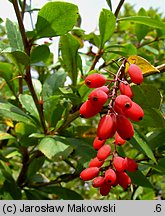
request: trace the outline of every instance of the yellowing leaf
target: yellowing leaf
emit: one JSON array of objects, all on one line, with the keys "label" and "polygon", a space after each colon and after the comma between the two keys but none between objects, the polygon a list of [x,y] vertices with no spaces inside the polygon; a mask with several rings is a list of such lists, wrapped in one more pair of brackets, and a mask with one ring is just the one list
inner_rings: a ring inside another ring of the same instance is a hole
[{"label": "yellowing leaf", "polygon": [[[132,55],[127,59],[129,63],[135,64],[139,66],[143,74],[143,76],[151,75],[157,72],[160,72],[157,68],[152,65],[145,59],[139,56],[135,55]],[[126,72],[128,68],[128,64],[126,67]]]},{"label": "yellowing leaf", "polygon": [[5,119],[5,121],[6,125],[12,128],[14,128],[14,125],[12,120],[10,119]]}]

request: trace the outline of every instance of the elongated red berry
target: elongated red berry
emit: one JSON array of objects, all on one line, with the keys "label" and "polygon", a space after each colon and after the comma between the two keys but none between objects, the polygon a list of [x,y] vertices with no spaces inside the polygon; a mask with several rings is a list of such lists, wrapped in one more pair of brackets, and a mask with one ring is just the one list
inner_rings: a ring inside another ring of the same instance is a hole
[{"label": "elongated red berry", "polygon": [[96,157],[92,159],[89,164],[89,167],[101,167],[103,165],[104,161],[100,160]]},{"label": "elongated red berry", "polygon": [[104,183],[100,188],[100,194],[103,196],[107,196],[109,193],[111,189],[111,185]]},{"label": "elongated red berry", "polygon": [[90,118],[94,116],[101,111],[102,107],[103,106],[95,106],[88,100],[86,101],[81,105],[80,110],[80,116],[84,118]]},{"label": "elongated red berry", "polygon": [[109,168],[107,171],[106,169],[105,176],[104,178],[106,183],[112,185],[116,182],[116,172],[112,169]]},{"label": "elongated red berry", "polygon": [[125,95],[129,97],[129,98],[133,98],[133,92],[128,82],[122,83],[124,82],[120,82],[119,85],[120,93],[123,95]]},{"label": "elongated red berry", "polygon": [[86,77],[85,82],[86,85],[90,88],[97,88],[102,86],[105,85],[106,81],[106,78],[102,75],[97,73],[93,73],[95,74],[92,74]]},{"label": "elongated red berry", "polygon": [[111,149],[110,145],[105,145],[103,146],[99,149],[97,153],[97,157],[98,159],[103,161],[109,156],[111,152]]},{"label": "elongated red berry", "polygon": [[117,177],[118,184],[124,188],[125,189],[127,189],[130,184],[131,184],[131,180],[127,173],[123,172],[118,172],[116,173]]},{"label": "elongated red berry", "polygon": [[117,96],[115,100],[114,107],[116,106],[124,110],[130,108],[132,105],[132,101],[128,96],[124,95],[120,95],[118,96]]},{"label": "elongated red berry", "polygon": [[89,167],[91,168],[87,168],[83,170],[80,174],[80,178],[85,181],[91,180],[97,176],[99,172],[99,168],[97,167]]},{"label": "elongated red berry", "polygon": [[95,178],[92,183],[92,186],[95,188],[101,187],[104,183],[104,177],[100,176],[99,176]]},{"label": "elongated red berry", "polygon": [[97,134],[98,137],[102,139],[107,139],[113,137],[116,131],[116,115],[112,113],[110,114],[104,115],[101,119],[98,125]]},{"label": "elongated red berry", "polygon": [[129,140],[133,137],[134,133],[134,129],[132,123],[123,115],[117,115],[116,118],[117,127],[117,131],[120,137],[125,140]]},{"label": "elongated red berry", "polygon": [[131,172],[135,172],[138,168],[138,165],[135,160],[134,160],[130,158],[126,157],[124,160],[124,163],[127,171]]},{"label": "elongated red berry", "polygon": [[136,84],[141,84],[143,81],[143,75],[141,69],[135,64],[131,64],[128,69],[128,72],[132,82]]},{"label": "elongated red berry", "polygon": [[126,140],[122,139],[118,133],[116,131],[115,136],[115,142],[113,142],[117,145],[121,145],[120,146],[125,144]]},{"label": "elongated red berry", "polygon": [[143,110],[137,103],[133,102],[132,101],[132,106],[129,108],[125,110],[124,111],[125,116],[131,119],[132,120],[137,122],[143,119],[144,115],[144,111]]},{"label": "elongated red berry", "polygon": [[124,158],[120,157],[121,156],[116,156],[115,158],[114,156],[113,163],[113,164],[115,168],[118,172],[123,172],[126,168],[125,161],[124,163]]},{"label": "elongated red berry", "polygon": [[105,104],[108,98],[108,96],[105,92],[101,90],[96,89],[94,90],[89,94],[88,98],[94,106],[101,106]]},{"label": "elongated red berry", "polygon": [[106,141],[107,140],[104,140],[100,139],[97,135],[96,138],[94,140],[93,145],[94,149],[98,150],[99,149],[103,146]]},{"label": "elongated red berry", "polygon": [[98,88],[97,89],[104,91],[107,95],[109,92],[109,88],[107,86],[103,86]]}]

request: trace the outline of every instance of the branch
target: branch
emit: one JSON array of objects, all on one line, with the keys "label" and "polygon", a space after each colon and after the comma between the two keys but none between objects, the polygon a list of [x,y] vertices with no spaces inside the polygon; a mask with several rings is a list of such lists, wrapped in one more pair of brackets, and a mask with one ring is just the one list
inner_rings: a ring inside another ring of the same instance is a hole
[{"label": "branch", "polygon": [[76,172],[72,174],[65,174],[58,177],[54,180],[47,182],[40,183],[28,185],[26,186],[30,187],[35,188],[45,187],[51,185],[59,184],[63,182],[66,182],[73,181],[73,179],[75,179],[79,177],[79,173],[76,173]]},{"label": "branch", "polygon": [[[31,74],[30,69],[31,69],[30,66],[27,66],[26,69],[26,73],[25,80],[31,93],[33,99],[39,114],[40,120],[45,134],[47,133],[47,129],[46,127],[44,115],[43,110],[43,106],[44,105],[40,104],[35,91],[33,86]],[[31,44],[27,39],[25,29],[23,23],[23,22],[19,8],[17,0],[13,0],[13,4],[14,8],[17,18],[21,34],[23,42],[24,48],[24,50],[29,57],[30,55],[31,48]],[[23,2],[26,3],[26,1]]]},{"label": "branch", "polygon": [[22,21],[24,18],[25,11],[26,5],[26,0],[23,1],[22,10]]},{"label": "branch", "polygon": [[94,69],[97,63],[103,54],[104,50],[103,52],[103,49],[99,49],[95,56],[95,58],[94,58],[91,66],[89,71],[90,71]]},{"label": "branch", "polygon": [[13,0],[13,4],[14,8],[17,18],[20,30],[21,35],[22,37],[24,48],[25,51],[28,56],[30,56],[30,49],[28,41],[26,35],[24,26],[22,20],[21,13],[20,13],[18,4],[17,0]]},{"label": "branch", "polygon": [[33,99],[39,114],[40,120],[45,134],[47,133],[47,129],[46,127],[44,115],[43,111],[43,107],[42,104],[40,104],[35,91],[33,86],[30,70],[30,66],[27,66],[26,69],[26,73],[25,80],[31,93]]},{"label": "branch", "polygon": [[21,152],[23,156],[22,161],[22,168],[18,177],[17,182],[18,185],[20,185],[18,186],[22,188],[24,186],[25,178],[26,180],[26,175],[28,167],[28,163],[29,159],[28,149],[25,147],[21,147]]},{"label": "branch", "polygon": [[72,121],[79,117],[79,110],[78,110],[72,114],[69,115],[67,119],[64,123],[60,128],[58,128],[57,132],[59,132],[63,130],[69,126]]},{"label": "branch", "polygon": [[114,14],[116,17],[117,17],[119,13],[121,8],[124,3],[125,0],[120,0],[119,4],[118,5]]}]

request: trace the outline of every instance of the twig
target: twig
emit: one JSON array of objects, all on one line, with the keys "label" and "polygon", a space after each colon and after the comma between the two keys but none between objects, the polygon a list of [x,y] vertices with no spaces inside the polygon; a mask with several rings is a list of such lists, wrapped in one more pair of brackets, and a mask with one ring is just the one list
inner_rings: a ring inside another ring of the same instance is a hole
[{"label": "twig", "polygon": [[72,114],[69,115],[67,119],[64,123],[60,128],[58,128],[57,132],[59,132],[63,130],[69,126],[67,125],[71,125],[69,124],[74,120],[79,117],[79,110],[78,110]]},{"label": "twig", "polygon": [[[40,104],[35,91],[33,86],[31,74],[30,70],[31,70],[30,66],[29,64],[26,68],[26,71],[25,80],[31,93],[33,99],[39,114],[40,120],[45,134],[47,133],[47,129],[46,127],[44,115],[43,110],[43,105],[40,105]],[[24,48],[25,51],[28,56],[30,56],[31,47],[31,43],[27,40],[26,34],[22,19],[19,9],[18,3],[17,0],[13,0],[13,4],[17,18],[21,34],[23,42]]]},{"label": "twig", "polygon": [[94,58],[91,66],[89,71],[90,71],[94,69],[97,63],[103,54],[104,50],[103,52],[103,49],[99,49],[95,56],[95,58]]},{"label": "twig", "polygon": [[29,47],[29,44],[26,36],[25,29],[23,24],[21,15],[19,9],[18,3],[17,0],[13,0],[13,4],[14,8],[17,18],[20,30],[21,35],[22,37],[24,48],[25,51],[28,56],[30,56],[30,48],[32,47]]},{"label": "twig", "polygon": [[124,3],[125,0],[120,0],[120,1],[115,11],[114,15],[117,17],[119,13],[121,8]]},{"label": "twig", "polygon": [[21,147],[21,149],[20,149],[23,156],[22,161],[22,163],[23,165],[17,180],[17,184],[20,185],[18,186],[22,188],[24,186],[25,178],[26,180],[26,175],[28,167],[28,163],[29,159],[28,149],[25,147]]},{"label": "twig", "polygon": [[22,16],[22,21],[24,18],[24,17],[26,6],[26,0],[23,1],[22,10],[22,14],[21,12]]}]

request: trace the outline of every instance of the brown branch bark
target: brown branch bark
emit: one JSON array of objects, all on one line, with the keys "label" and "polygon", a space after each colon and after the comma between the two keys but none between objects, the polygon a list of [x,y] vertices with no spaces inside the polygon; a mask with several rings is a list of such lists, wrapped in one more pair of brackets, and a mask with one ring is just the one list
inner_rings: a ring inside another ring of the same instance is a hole
[{"label": "brown branch bark", "polygon": [[119,13],[121,8],[124,3],[125,0],[120,0],[119,4],[118,5],[114,14],[116,17],[117,17]]},{"label": "brown branch bark", "polygon": [[[26,69],[26,73],[25,80],[31,93],[33,99],[39,114],[40,119],[43,129],[43,130],[46,135],[47,131],[43,110],[43,106],[41,105],[40,104],[35,91],[33,86],[31,74],[31,70],[30,66],[27,66]],[[24,27],[23,22],[19,8],[17,0],[13,0],[13,5],[17,18],[21,34],[23,42],[24,48],[25,51],[28,56],[30,56],[31,48],[31,44],[28,40],[26,36],[25,28]]]}]

